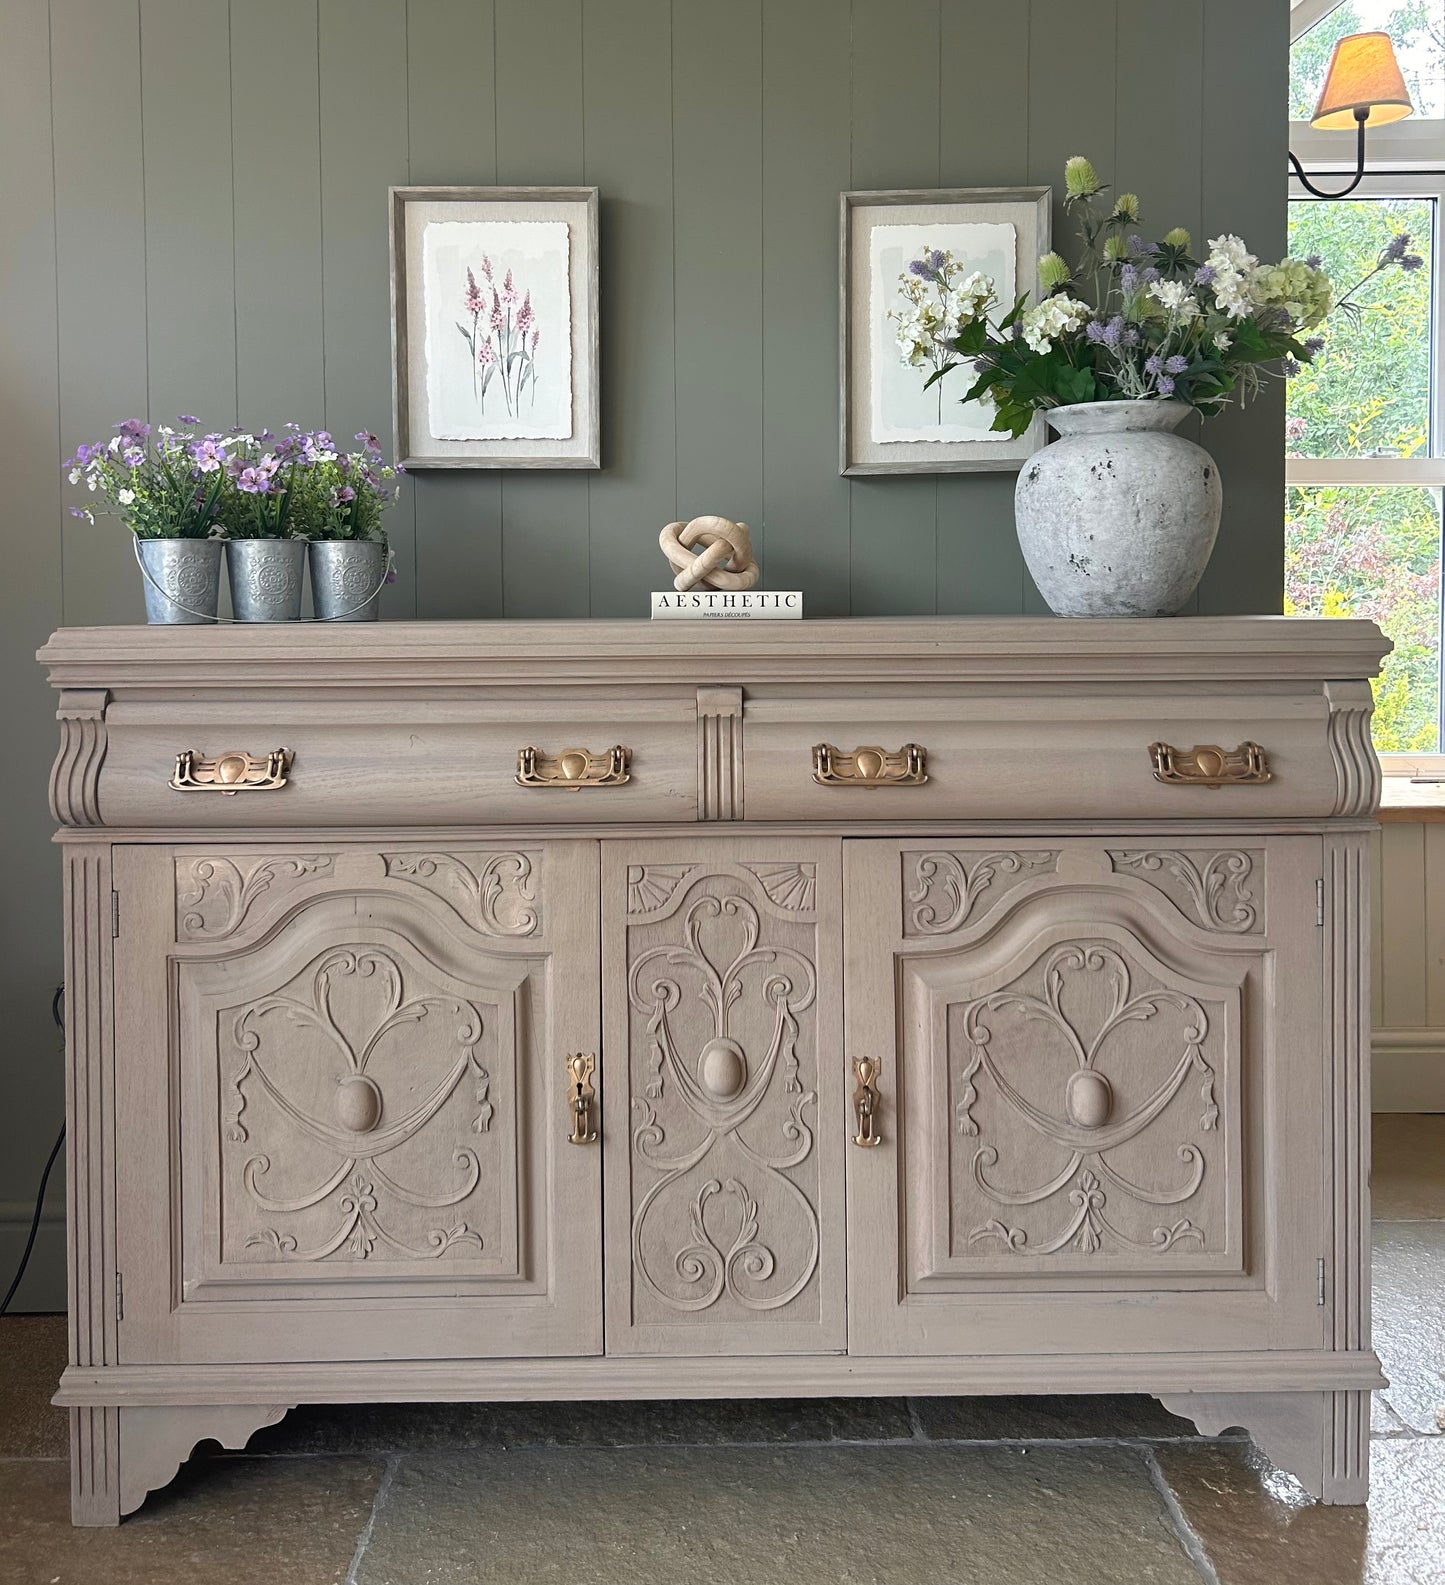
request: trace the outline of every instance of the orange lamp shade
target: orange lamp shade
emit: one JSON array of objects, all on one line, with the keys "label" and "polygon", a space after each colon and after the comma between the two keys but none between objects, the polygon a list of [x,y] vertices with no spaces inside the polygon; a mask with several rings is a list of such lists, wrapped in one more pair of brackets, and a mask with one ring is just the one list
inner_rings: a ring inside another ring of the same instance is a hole
[{"label": "orange lamp shade", "polygon": [[1337,44],[1311,125],[1322,130],[1353,130],[1361,121],[1357,112],[1368,111],[1363,125],[1375,127],[1398,121],[1412,114],[1414,108],[1389,35],[1382,32],[1367,32],[1342,38]]}]

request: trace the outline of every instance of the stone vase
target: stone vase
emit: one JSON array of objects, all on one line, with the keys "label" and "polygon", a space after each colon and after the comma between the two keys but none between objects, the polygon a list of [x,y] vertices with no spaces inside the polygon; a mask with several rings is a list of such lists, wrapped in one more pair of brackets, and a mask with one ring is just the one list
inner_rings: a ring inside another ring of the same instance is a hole
[{"label": "stone vase", "polygon": [[1026,563],[1040,592],[1056,615],[1072,617],[1148,617],[1177,614],[1196,589],[1214,548],[1222,511],[1222,487],[1216,463],[1203,448],[1172,432],[1191,410],[1184,402],[1153,400],[1067,405],[1044,414],[1061,438],[1029,458],[1021,469],[1016,492],[1016,527]]},{"label": "stone vase", "polygon": [[184,625],[216,620],[222,541],[215,539],[183,538],[148,538],[135,541],[141,566],[147,623],[161,625]]},{"label": "stone vase", "polygon": [[387,573],[387,548],[384,542],[360,540],[320,540],[309,543],[310,574],[314,613],[319,621],[369,621],[377,619],[380,590]]},{"label": "stone vase", "polygon": [[293,621],[299,619],[307,542],[301,539],[234,539],[227,541],[227,561],[234,614],[239,622]]}]

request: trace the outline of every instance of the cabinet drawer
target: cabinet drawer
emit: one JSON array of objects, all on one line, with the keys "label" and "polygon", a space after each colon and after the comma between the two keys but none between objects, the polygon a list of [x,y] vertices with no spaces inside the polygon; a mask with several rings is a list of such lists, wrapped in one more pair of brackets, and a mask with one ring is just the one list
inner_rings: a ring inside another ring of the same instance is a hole
[{"label": "cabinet drawer", "polygon": [[[1318,692],[1242,696],[1056,694],[1051,697],[996,692],[954,696],[767,697],[749,700],[746,719],[746,801],[750,820],[1141,819],[1329,816],[1335,811],[1338,781],[1328,733],[1329,715]],[[1164,783],[1156,777],[1152,746],[1158,742],[1182,751],[1213,744],[1231,752],[1249,742],[1263,747],[1270,780],[1218,787]],[[848,774],[847,756],[865,745],[893,753],[912,743],[923,749],[926,781],[908,785],[818,784],[813,755],[818,744],[832,745]]]},{"label": "cabinet drawer", "polygon": [[[98,797],[106,825],[216,827],[532,824],[694,820],[697,806],[696,708],[691,695],[620,700],[566,697],[468,701],[408,700],[210,704],[127,702],[112,707]],[[241,791],[231,796],[216,788],[172,788],[177,755],[188,749],[210,761],[239,752],[260,759],[284,746],[292,755],[285,786]],[[606,777],[608,756],[618,744],[626,750],[626,780],[581,786],[519,786],[519,751],[537,749],[539,780],[558,773],[556,761],[570,750],[587,750],[593,757],[592,775]]]}]

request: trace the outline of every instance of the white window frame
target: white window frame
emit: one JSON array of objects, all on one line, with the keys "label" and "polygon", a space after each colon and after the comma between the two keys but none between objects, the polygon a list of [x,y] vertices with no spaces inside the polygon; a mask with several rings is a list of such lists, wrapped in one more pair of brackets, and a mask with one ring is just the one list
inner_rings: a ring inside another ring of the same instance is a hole
[{"label": "white window frame", "polygon": [[[1371,131],[1367,147],[1369,175],[1348,198],[1421,198],[1435,201],[1433,249],[1435,301],[1432,323],[1432,392],[1428,458],[1286,459],[1286,481],[1288,486],[1408,486],[1445,488],[1445,251],[1445,118],[1411,118]],[[1354,171],[1354,139],[1316,130],[1306,122],[1290,123],[1290,147],[1312,177],[1325,184],[1332,173],[1346,175]],[[1381,754],[1384,774],[1398,787],[1411,782],[1445,782],[1445,754]],[[1344,0],[1289,0],[1292,45],[1335,10]],[[1288,176],[1289,199],[1315,200],[1293,175]],[[1442,652],[1445,648],[1445,624],[1442,620]]]}]

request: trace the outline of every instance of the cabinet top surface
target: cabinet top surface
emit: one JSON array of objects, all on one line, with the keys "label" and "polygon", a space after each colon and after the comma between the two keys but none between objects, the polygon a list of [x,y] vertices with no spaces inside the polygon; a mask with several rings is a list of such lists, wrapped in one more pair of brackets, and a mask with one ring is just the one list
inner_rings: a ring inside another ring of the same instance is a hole
[{"label": "cabinet top surface", "polygon": [[1363,621],[1259,616],[1077,621],[1046,617],[860,618],[805,620],[382,622],[374,624],[238,624],[215,627],[118,626],[58,630],[37,654],[60,688],[158,684],[228,688],[302,681],[310,685],[379,686],[430,683],[613,681],[631,677],[657,683],[781,681],[1041,680],[1355,679],[1373,676],[1391,646],[1374,623]]}]

